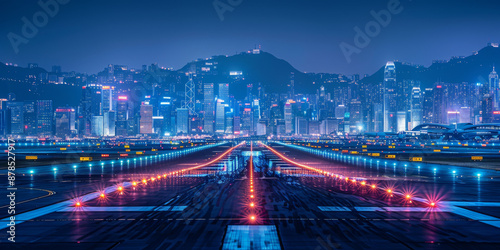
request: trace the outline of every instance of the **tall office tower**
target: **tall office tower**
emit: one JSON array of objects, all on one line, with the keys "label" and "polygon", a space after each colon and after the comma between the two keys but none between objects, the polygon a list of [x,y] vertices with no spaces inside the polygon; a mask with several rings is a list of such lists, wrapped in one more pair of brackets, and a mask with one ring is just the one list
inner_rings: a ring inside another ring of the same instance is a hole
[{"label": "tall office tower", "polygon": [[494,94],[493,95],[493,103],[495,111],[500,109],[500,92],[499,77],[496,71],[495,72],[495,67],[493,67],[493,71],[490,73],[489,78],[489,83],[490,93]]},{"label": "tall office tower", "polygon": [[143,104],[140,107],[140,134],[152,134],[153,132],[153,105]]},{"label": "tall office tower", "polygon": [[101,114],[108,111],[116,109],[115,108],[115,104],[113,96],[113,93],[114,87],[108,86],[102,86],[101,95]]},{"label": "tall office tower", "polygon": [[492,123],[493,121],[493,96],[489,94],[485,94],[487,95],[484,95],[481,105],[482,121],[482,123]]},{"label": "tall office tower", "polygon": [[37,132],[36,111],[36,102],[34,101],[26,101],[25,100],[23,109],[24,115],[23,113],[24,121],[24,134],[27,136],[35,136]]},{"label": "tall office tower", "polygon": [[24,114],[23,110],[24,104],[23,102],[18,102],[10,101],[8,102],[7,103],[7,117],[8,121],[7,126],[7,133],[9,134],[16,135],[20,135],[24,134]]},{"label": "tall office tower", "polygon": [[159,107],[159,115],[164,118],[163,119],[162,128],[160,131],[160,135],[163,136],[169,136],[175,134],[175,131],[173,131],[172,116],[173,106],[171,97],[163,97]]},{"label": "tall office tower", "polygon": [[433,123],[440,123],[438,124],[446,123],[446,107],[445,92],[445,88],[443,84],[437,84],[433,91]]},{"label": "tall office tower", "polygon": [[290,81],[288,85],[287,86],[288,97],[289,99],[293,99],[294,97],[294,89],[295,77],[294,72],[291,72],[290,77]]},{"label": "tall office tower", "polygon": [[373,106],[373,132],[383,132],[384,126],[384,120],[383,105],[379,103],[374,103]]},{"label": "tall office tower", "polygon": [[308,123],[307,119],[300,117],[296,117],[295,120],[295,134],[298,135],[307,135],[308,133]]},{"label": "tall office tower", "polygon": [[432,123],[433,121],[433,105],[434,105],[433,101],[434,95],[433,88],[425,88],[423,95],[423,118],[422,122],[425,123]]},{"label": "tall office tower", "polygon": [[128,96],[120,95],[122,96],[118,96],[116,111],[115,136],[127,136],[128,134],[127,126],[128,120],[128,111],[129,109]]},{"label": "tall office tower", "polygon": [[115,134],[115,114],[117,114],[113,111],[116,109],[116,105],[114,100],[113,93],[114,87],[108,86],[102,86],[101,97],[101,113],[103,117],[103,122],[104,136],[114,136]]},{"label": "tall office tower", "polygon": [[461,107],[459,112],[460,112],[459,124],[460,123],[471,123],[471,116],[472,118],[471,112],[471,108],[469,107]]},{"label": "tall office tower", "polygon": [[52,101],[53,100],[37,100],[37,106],[36,110],[37,114],[37,134],[40,135],[52,135],[53,114]]},{"label": "tall office tower", "polygon": [[241,119],[241,135],[246,136],[250,135],[250,134],[252,127],[252,110],[249,102],[244,104]]},{"label": "tall office tower", "polygon": [[241,116],[234,116],[233,122],[234,126],[233,124],[233,129],[234,135],[240,135],[241,133]]},{"label": "tall office tower", "polygon": [[225,134],[233,134],[234,132],[234,114],[233,109],[230,108],[226,106],[225,111]]},{"label": "tall office tower", "polygon": [[350,130],[349,128],[350,133],[354,133],[357,134],[361,133],[364,129],[364,126],[362,122],[362,117],[361,102],[357,100],[352,100],[350,103],[349,107],[350,115],[350,125],[349,123]]},{"label": "tall office tower", "polygon": [[410,130],[423,123],[422,118],[423,120],[423,98],[421,89],[419,87],[415,87],[412,89],[411,102],[411,111],[410,109],[411,117],[411,123]]},{"label": "tall office tower", "polygon": [[397,132],[398,127],[397,126],[398,122],[397,117],[397,97],[398,89],[397,91],[396,72],[396,68],[394,62],[391,61],[386,64],[384,72],[384,92],[383,96],[384,112],[384,132]]},{"label": "tall office tower", "polygon": [[103,116],[92,116],[91,121],[91,135],[94,136],[103,136]]},{"label": "tall office tower", "polygon": [[116,128],[116,112],[112,110],[104,112],[103,117],[104,121],[103,126],[104,132],[104,136],[115,136]]},{"label": "tall office tower", "polygon": [[55,112],[55,116],[56,122],[55,121],[56,136],[61,138],[65,138],[66,136],[70,136],[75,129],[75,109],[66,107],[60,107],[62,108],[57,108]]},{"label": "tall office tower", "polygon": [[489,75],[489,88],[490,92],[491,92],[499,88],[500,88],[499,81],[499,77],[496,71],[494,66],[493,69],[491,73]]},{"label": "tall office tower", "polygon": [[287,102],[284,107],[284,112],[285,130],[285,134],[290,135],[293,133],[293,118],[292,107],[291,103]]},{"label": "tall office tower", "polygon": [[188,134],[189,128],[189,109],[185,108],[178,108],[177,110],[176,108],[177,114],[177,123],[176,130],[177,134]]},{"label": "tall office tower", "polygon": [[84,130],[79,132],[84,135],[92,135],[92,130],[91,124],[92,122],[93,116],[97,116],[101,115],[101,111],[102,91],[101,86],[96,84],[88,84],[82,87],[81,113],[80,116],[82,116],[82,121],[81,128]]},{"label": "tall office tower", "polygon": [[214,116],[215,108],[214,101],[215,103],[214,94],[214,84],[212,83],[206,83],[208,84],[204,84],[204,101],[203,105],[204,113],[204,132],[209,134],[213,134],[214,132]]},{"label": "tall office tower", "polygon": [[220,83],[219,86],[218,99],[223,101],[224,103],[228,104],[230,103],[229,96],[229,84],[225,83]]},{"label": "tall office tower", "polygon": [[225,129],[225,112],[226,104],[220,99],[217,100],[216,110],[215,129],[215,133],[224,133]]},{"label": "tall office tower", "polygon": [[252,129],[250,133],[254,135],[257,129],[257,123],[258,125],[260,118],[261,120],[261,113],[260,104],[258,99],[256,99],[253,101],[252,108]]}]

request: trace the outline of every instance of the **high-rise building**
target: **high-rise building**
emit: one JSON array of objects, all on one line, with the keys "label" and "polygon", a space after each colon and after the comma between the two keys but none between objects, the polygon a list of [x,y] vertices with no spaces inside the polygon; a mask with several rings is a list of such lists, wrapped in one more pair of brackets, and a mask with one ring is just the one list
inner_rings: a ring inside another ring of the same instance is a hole
[{"label": "high-rise building", "polygon": [[493,96],[493,103],[494,107],[493,107],[496,111],[500,110],[500,88],[499,77],[496,71],[494,66],[493,69],[489,76],[489,88],[490,92]]},{"label": "high-rise building", "polygon": [[290,135],[293,133],[293,118],[292,107],[291,103],[287,102],[284,107],[284,114],[285,130],[285,134]]},{"label": "high-rise building", "polygon": [[7,103],[7,117],[8,121],[7,126],[7,133],[9,134],[16,135],[20,135],[24,134],[24,111],[23,113],[24,103],[22,102],[18,102],[10,101],[8,102]]},{"label": "high-rise building", "polygon": [[398,127],[397,124],[398,123],[397,116],[397,95],[398,91],[396,77],[396,68],[394,62],[391,61],[386,64],[384,72],[384,91],[383,95],[384,115],[384,132],[397,132]]},{"label": "high-rise building", "polygon": [[127,136],[128,134],[127,124],[128,122],[128,115],[129,105],[128,96],[120,95],[122,96],[118,96],[116,111],[115,136]]},{"label": "high-rise building", "polygon": [[205,133],[212,134],[214,133],[214,116],[215,108],[214,101],[215,103],[214,92],[214,84],[212,83],[206,83],[208,84],[204,84],[204,101],[203,105],[204,113],[204,122],[203,124]]},{"label": "high-rise building", "polygon": [[482,123],[492,123],[493,121],[493,96],[489,94],[485,94],[487,95],[484,95],[481,105]]},{"label": "high-rise building", "polygon": [[92,116],[91,121],[91,135],[100,137],[103,136],[104,132],[103,125],[103,116]]},{"label": "high-rise building", "polygon": [[37,134],[40,135],[52,135],[53,114],[52,101],[53,100],[37,100],[37,105],[36,109],[37,115]]},{"label": "high-rise building", "polygon": [[225,114],[225,134],[234,134],[234,113],[232,108],[226,107]]},{"label": "high-rise building", "polygon": [[163,117],[162,129],[160,131],[160,135],[164,136],[168,136],[172,135],[176,133],[174,124],[172,122],[172,118],[173,106],[171,97],[167,96],[166,96],[164,97],[163,97],[160,103],[159,110],[159,116]]},{"label": "high-rise building", "polygon": [[36,136],[37,132],[36,109],[36,102],[34,101],[25,101],[24,104],[24,115],[23,113],[24,119],[24,134],[27,136]]},{"label": "high-rise building", "polygon": [[445,89],[445,85],[440,83],[438,84],[437,84],[433,91],[433,123],[435,123],[442,124],[446,122],[446,108]]},{"label": "high-rise building", "polygon": [[152,134],[153,132],[153,106],[148,104],[142,104],[140,107],[140,133],[143,134]]},{"label": "high-rise building", "polygon": [[433,121],[433,110],[434,104],[433,100],[434,96],[433,88],[425,88],[423,95],[423,118],[422,122],[425,123],[432,123]]},{"label": "high-rise building", "polygon": [[189,128],[189,109],[185,108],[178,108],[177,110],[176,108],[177,114],[177,128],[176,130],[177,134],[188,134]]},{"label": "high-rise building", "polygon": [[419,125],[423,123],[422,118],[423,120],[423,98],[421,90],[419,87],[415,87],[412,89],[411,102],[411,111],[410,109],[411,117],[411,124],[410,129],[412,129]]},{"label": "high-rise building", "polygon": [[218,99],[224,101],[224,103],[228,104],[230,103],[229,96],[229,84],[225,83],[220,83],[219,86],[219,92]]},{"label": "high-rise building", "polygon": [[216,110],[215,129],[215,133],[224,133],[225,131],[225,109],[227,105],[223,102],[223,100],[218,99],[217,101]]},{"label": "high-rise building", "polygon": [[104,123],[103,124],[103,130],[104,136],[115,136],[116,128],[116,112],[112,110],[108,110],[110,111],[105,111],[103,114]]},{"label": "high-rise building", "polygon": [[103,113],[111,110],[115,110],[115,105],[116,105],[114,100],[113,93],[114,87],[108,86],[102,86],[101,95],[101,114],[103,114]]},{"label": "high-rise building", "polygon": [[81,134],[86,135],[92,135],[92,129],[91,125],[93,116],[100,116],[101,112],[102,90],[100,85],[94,84],[88,84],[82,87],[82,96],[80,113],[81,119],[81,123],[80,128],[84,131],[80,131]]},{"label": "high-rise building", "polygon": [[308,133],[308,123],[307,119],[300,117],[296,117],[295,120],[295,134],[298,135],[307,135]]},{"label": "high-rise building", "polygon": [[66,136],[70,136],[74,131],[75,133],[75,109],[66,107],[60,107],[62,108],[57,108],[55,112],[55,116],[56,122],[55,120],[56,127],[55,125],[56,136],[61,138],[65,138]]}]

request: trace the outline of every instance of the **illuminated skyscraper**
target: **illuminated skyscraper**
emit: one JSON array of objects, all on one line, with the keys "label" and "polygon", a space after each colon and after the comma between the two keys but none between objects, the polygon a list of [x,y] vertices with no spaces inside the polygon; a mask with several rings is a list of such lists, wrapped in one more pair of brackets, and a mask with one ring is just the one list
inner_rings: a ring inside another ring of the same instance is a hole
[{"label": "illuminated skyscraper", "polygon": [[423,101],[422,103],[423,98],[421,90],[419,87],[415,87],[412,89],[411,102],[411,108],[410,112],[411,116],[411,125],[410,129],[412,129],[421,124],[422,124],[423,114]]},{"label": "illuminated skyscraper", "polygon": [[65,138],[66,136],[70,136],[75,130],[75,109],[71,108],[64,107],[62,108],[57,108],[55,112],[56,126],[56,136],[61,138]]},{"label": "illuminated skyscraper", "polygon": [[37,134],[40,135],[50,135],[52,134],[53,112],[52,104],[52,100],[38,100],[37,103]]},{"label": "illuminated skyscraper", "polygon": [[383,101],[384,107],[383,105],[384,111],[384,132],[397,132],[397,93],[396,70],[395,63],[390,61],[386,64],[384,72],[384,86]]},{"label": "illuminated skyscraper", "polygon": [[228,104],[230,103],[229,96],[229,84],[225,83],[221,83],[220,85],[219,83],[219,92],[218,99],[224,101],[224,103]]},{"label": "illuminated skyscraper", "polygon": [[293,120],[292,105],[288,102],[287,102],[284,107],[284,114],[285,130],[285,134],[287,134],[288,135],[293,133]]},{"label": "illuminated skyscraper", "polygon": [[8,102],[7,103],[7,118],[9,122],[7,124],[8,126],[7,133],[15,135],[20,135],[24,134],[24,114],[23,109],[24,103],[22,102],[14,102],[10,101]]},{"label": "illuminated skyscraper", "polygon": [[204,84],[204,101],[203,105],[204,113],[204,122],[203,124],[205,133],[212,134],[213,134],[214,130],[214,113],[215,109],[214,104],[215,101],[214,96],[214,84],[212,83],[206,83],[208,84]]},{"label": "illuminated skyscraper", "polygon": [[117,105],[116,110],[117,110],[116,114],[115,135],[118,136],[127,136],[128,134],[127,126],[128,120],[128,111],[129,109],[128,96],[118,96]]},{"label": "illuminated skyscraper", "polygon": [[216,111],[215,130],[216,133],[224,133],[225,131],[225,112],[226,104],[222,101],[224,100],[217,100]]},{"label": "illuminated skyscraper", "polygon": [[34,101],[25,101],[24,104],[24,125],[25,135],[28,136],[35,136],[37,132],[36,110],[36,102]]},{"label": "illuminated skyscraper", "polygon": [[188,134],[189,128],[189,109],[185,108],[178,108],[177,110],[176,108],[177,114],[177,134]]},{"label": "illuminated skyscraper", "polygon": [[140,108],[140,133],[143,134],[149,134],[153,133],[153,106],[151,105],[146,104],[142,104]]},{"label": "illuminated skyscraper", "polygon": [[489,90],[493,97],[493,103],[494,107],[492,107],[496,110],[499,110],[500,108],[500,92],[499,77],[496,71],[495,72],[495,67],[493,67],[493,71],[490,73],[489,78]]}]

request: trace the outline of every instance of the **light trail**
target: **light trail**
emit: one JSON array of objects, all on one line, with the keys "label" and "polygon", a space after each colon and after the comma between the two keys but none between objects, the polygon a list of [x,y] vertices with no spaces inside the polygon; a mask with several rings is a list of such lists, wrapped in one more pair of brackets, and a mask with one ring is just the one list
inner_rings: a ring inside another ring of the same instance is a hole
[{"label": "light trail", "polygon": [[332,177],[337,179],[344,180],[347,182],[351,182],[354,185],[359,185],[363,187],[366,186],[371,186],[373,190],[374,188],[386,193],[389,193],[390,197],[394,195],[398,195],[407,199],[405,200],[411,200],[420,202],[426,204],[431,207],[436,207],[438,202],[413,196],[408,197],[407,193],[394,190],[394,188],[388,188],[380,187],[374,184],[369,184],[365,181],[357,181],[355,177],[347,177],[340,174],[331,173],[326,171],[308,166],[294,161],[285,156],[277,151],[271,147],[262,143],[261,144],[265,147],[283,160],[291,164],[299,167],[305,169],[318,173],[327,177]]}]

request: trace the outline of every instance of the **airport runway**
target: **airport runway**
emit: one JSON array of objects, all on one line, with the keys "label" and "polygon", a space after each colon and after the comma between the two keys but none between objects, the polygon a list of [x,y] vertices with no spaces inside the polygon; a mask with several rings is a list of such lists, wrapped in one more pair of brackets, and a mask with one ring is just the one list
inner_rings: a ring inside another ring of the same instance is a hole
[{"label": "airport runway", "polygon": [[[83,195],[112,185],[116,188],[107,190],[105,196],[82,202],[81,206],[65,204],[47,211],[56,201],[47,202],[47,197],[20,204],[26,210],[37,211],[40,215],[16,226],[18,243],[8,245],[20,248],[32,248],[119,249],[328,249],[408,249],[430,248],[451,249],[461,248],[497,249],[500,243],[500,211],[498,176],[493,172],[482,171],[479,180],[470,169],[450,166],[421,164],[419,173],[417,166],[397,165],[395,172],[393,165],[354,159],[337,160],[307,153],[298,149],[272,143],[269,147],[298,163],[327,172],[336,173],[377,185],[377,191],[371,191],[369,185],[364,186],[301,168],[286,162],[267,148],[253,143],[233,150],[221,160],[240,157],[241,168],[236,167],[228,174],[228,164],[217,164],[151,181],[155,169],[178,171],[215,159],[230,148],[226,145],[196,153],[167,164],[152,162],[134,169],[132,163],[117,170],[106,169],[104,174],[91,174],[88,169],[74,177],[70,171],[53,180],[53,172],[47,169],[19,185],[33,190],[33,196],[47,194],[47,190],[57,189],[58,201],[65,201],[67,197]],[[437,207],[431,207],[422,200],[427,195],[436,197]],[[412,191],[411,204],[397,192]],[[146,185],[133,186],[130,181],[148,178]],[[384,192],[389,186],[395,190],[392,197]],[[123,184],[123,191],[116,189],[117,182]],[[0,238],[0,244],[7,244],[6,238]],[[273,166],[265,168],[271,161]],[[453,177],[449,171],[456,171]]]}]

